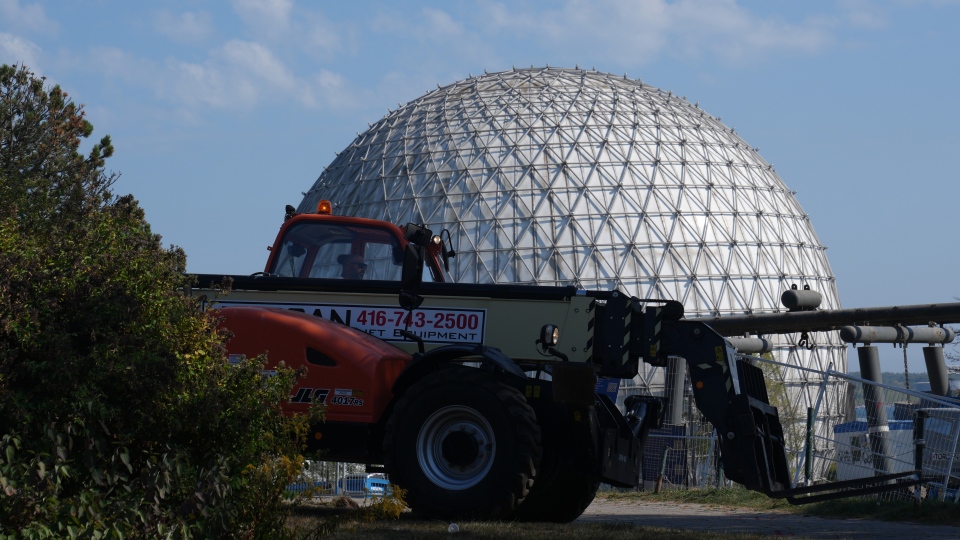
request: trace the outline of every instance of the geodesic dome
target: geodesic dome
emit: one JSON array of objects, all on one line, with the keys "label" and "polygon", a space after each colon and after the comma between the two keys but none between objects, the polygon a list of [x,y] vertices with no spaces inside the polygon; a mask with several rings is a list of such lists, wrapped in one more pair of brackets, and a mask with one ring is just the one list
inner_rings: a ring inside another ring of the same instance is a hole
[{"label": "geodesic dome", "polygon": [[[402,223],[415,222],[450,231],[458,255],[450,264],[456,282],[573,285],[588,289],[617,289],[641,298],[668,298],[682,301],[689,316],[780,311],[779,296],[792,285],[807,285],[823,294],[823,308],[840,308],[835,282],[822,246],[805,212],[772,167],[731,129],[687,100],[634,79],[578,69],[532,68],[485,74],[440,87],[388,113],[342,150],[305,195],[298,210],[314,211],[320,198],[333,201],[337,213]],[[796,346],[796,336],[780,340],[779,360],[795,365],[845,370],[845,349],[833,336],[823,336],[821,345],[812,351]],[[648,370],[637,384],[650,385],[652,370]],[[798,405],[810,398],[797,392]]]}]

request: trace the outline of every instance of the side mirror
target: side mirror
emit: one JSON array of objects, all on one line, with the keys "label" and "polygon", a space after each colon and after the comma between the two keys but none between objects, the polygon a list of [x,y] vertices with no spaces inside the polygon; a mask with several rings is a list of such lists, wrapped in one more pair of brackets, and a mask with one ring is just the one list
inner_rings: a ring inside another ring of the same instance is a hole
[{"label": "side mirror", "polygon": [[412,242],[405,247],[401,279],[401,289],[399,300],[401,308],[411,312],[422,304],[423,298],[416,294],[420,287],[422,282],[423,266],[423,247]]}]

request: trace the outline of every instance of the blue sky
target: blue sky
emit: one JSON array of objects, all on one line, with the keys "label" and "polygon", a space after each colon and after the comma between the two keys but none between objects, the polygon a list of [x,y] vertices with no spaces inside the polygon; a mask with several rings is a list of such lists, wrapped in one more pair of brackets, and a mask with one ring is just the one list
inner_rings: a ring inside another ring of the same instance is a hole
[{"label": "blue sky", "polygon": [[[686,97],[733,128],[775,168],[809,214],[829,256],[844,307],[944,302],[960,296],[957,185],[960,175],[960,0],[821,1],[639,0],[476,2],[295,2],[287,0],[145,2],[0,0],[0,63],[23,63],[62,87],[85,108],[98,136],[112,134],[117,152],[108,167],[123,174],[114,190],[136,195],[156,233],[187,251],[191,272],[250,273],[261,269],[287,203],[295,205],[336,152],[397,104],[476,73],[533,65],[589,67],[634,78]],[[902,352],[882,346],[884,369],[902,369]],[[919,345],[909,348],[912,370],[924,369]]]}]

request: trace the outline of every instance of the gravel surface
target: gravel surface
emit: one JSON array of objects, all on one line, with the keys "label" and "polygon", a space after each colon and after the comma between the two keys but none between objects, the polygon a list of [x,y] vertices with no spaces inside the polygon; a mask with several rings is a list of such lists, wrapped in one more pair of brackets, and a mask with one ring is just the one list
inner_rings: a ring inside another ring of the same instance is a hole
[{"label": "gravel surface", "polygon": [[663,528],[806,538],[853,539],[960,539],[960,527],[936,526],[855,519],[829,519],[796,514],[683,503],[669,503],[608,500],[598,497],[576,522],[617,522],[645,526],[654,526]]}]

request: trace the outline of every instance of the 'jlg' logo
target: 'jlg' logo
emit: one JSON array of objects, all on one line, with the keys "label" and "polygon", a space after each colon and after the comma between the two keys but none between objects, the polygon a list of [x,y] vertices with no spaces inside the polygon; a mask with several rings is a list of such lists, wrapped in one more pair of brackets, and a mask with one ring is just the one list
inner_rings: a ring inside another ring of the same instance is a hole
[{"label": "'jlg' logo", "polygon": [[317,389],[302,387],[297,389],[295,395],[290,396],[290,403],[310,403],[314,401],[318,403],[325,403],[330,391],[329,389]]}]

